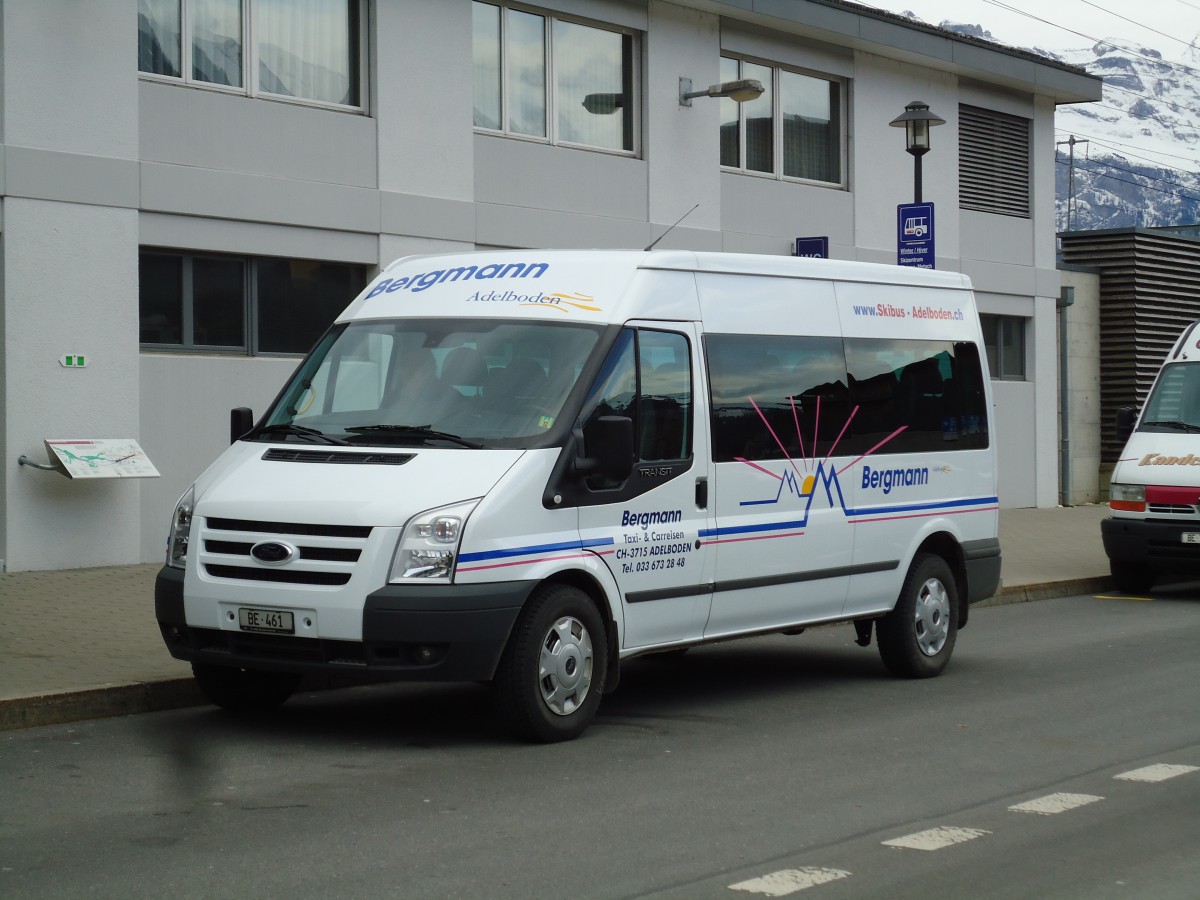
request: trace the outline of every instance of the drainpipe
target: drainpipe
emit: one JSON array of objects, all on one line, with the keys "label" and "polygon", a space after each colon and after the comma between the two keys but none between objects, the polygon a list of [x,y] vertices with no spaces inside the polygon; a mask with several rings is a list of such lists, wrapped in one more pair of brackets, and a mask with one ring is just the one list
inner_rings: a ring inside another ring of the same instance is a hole
[{"label": "drainpipe", "polygon": [[1060,506],[1069,506],[1071,477],[1069,399],[1069,371],[1067,322],[1067,309],[1075,303],[1074,286],[1062,286],[1056,303],[1059,317],[1059,385],[1060,411]]}]

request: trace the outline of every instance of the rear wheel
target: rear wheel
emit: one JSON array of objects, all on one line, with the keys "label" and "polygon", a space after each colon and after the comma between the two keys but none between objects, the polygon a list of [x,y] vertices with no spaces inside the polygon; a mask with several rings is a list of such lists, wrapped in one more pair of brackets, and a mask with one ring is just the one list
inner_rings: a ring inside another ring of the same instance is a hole
[{"label": "rear wheel", "polygon": [[267,712],[278,708],[294,693],[300,682],[300,674],[208,665],[192,664],[193,675],[203,695],[213,704],[226,710],[237,713]]},{"label": "rear wheel", "polygon": [[882,660],[889,672],[899,677],[916,678],[936,676],[947,666],[956,640],[958,600],[956,584],[950,567],[940,556],[919,553],[913,560],[894,610],[876,623],[877,643]]},{"label": "rear wheel", "polygon": [[1137,594],[1147,593],[1153,588],[1155,581],[1155,576],[1152,570],[1146,565],[1139,563],[1116,562],[1110,560],[1110,572],[1116,587],[1124,593]]},{"label": "rear wheel", "polygon": [[518,619],[500,663],[495,682],[497,708],[502,718],[519,737],[547,743],[574,739],[585,730],[597,711],[607,672],[606,637],[603,622],[593,602],[584,592],[567,585],[548,585],[533,593]]}]

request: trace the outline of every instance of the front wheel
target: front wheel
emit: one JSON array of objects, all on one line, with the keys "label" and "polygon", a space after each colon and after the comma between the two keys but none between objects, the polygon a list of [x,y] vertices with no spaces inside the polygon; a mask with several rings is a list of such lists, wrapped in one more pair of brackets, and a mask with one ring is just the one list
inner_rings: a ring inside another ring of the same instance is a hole
[{"label": "front wheel", "polygon": [[956,584],[950,567],[941,557],[930,554],[917,554],[906,577],[895,608],[877,623],[877,642],[880,655],[888,671],[897,677],[919,678],[936,676],[947,666],[956,640],[958,600]]},{"label": "front wheel", "polygon": [[606,637],[603,622],[593,602],[584,592],[567,585],[548,585],[532,594],[514,627],[495,677],[496,704],[501,717],[519,737],[547,743],[574,739],[585,730],[597,711],[607,672]]},{"label": "front wheel", "polygon": [[197,664],[192,665],[194,677],[202,693],[211,703],[228,711],[238,713],[256,713],[267,712],[277,709],[294,693],[300,682],[300,674]]}]

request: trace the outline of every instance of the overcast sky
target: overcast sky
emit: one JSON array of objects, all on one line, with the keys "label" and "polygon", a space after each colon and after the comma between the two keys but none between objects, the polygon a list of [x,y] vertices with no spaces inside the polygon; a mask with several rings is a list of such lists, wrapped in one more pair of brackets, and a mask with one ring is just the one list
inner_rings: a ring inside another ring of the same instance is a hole
[{"label": "overcast sky", "polygon": [[930,25],[939,25],[943,20],[979,25],[991,32],[994,39],[1007,45],[1057,50],[1085,48],[1102,38],[1124,46],[1148,46],[1160,51],[1167,60],[1200,63],[1200,51],[1193,51],[1189,58],[1188,42],[1200,42],[1200,0],[1056,0],[1052,3],[1041,0],[851,0],[901,15],[909,10]]}]

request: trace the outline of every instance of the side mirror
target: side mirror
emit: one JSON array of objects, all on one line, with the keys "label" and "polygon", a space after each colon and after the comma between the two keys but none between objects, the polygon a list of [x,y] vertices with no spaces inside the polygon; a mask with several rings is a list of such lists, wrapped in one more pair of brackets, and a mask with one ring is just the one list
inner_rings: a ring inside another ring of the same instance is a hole
[{"label": "side mirror", "polygon": [[1121,407],[1116,411],[1115,420],[1115,430],[1117,439],[1123,443],[1127,441],[1133,430],[1137,417],[1137,412],[1135,408],[1131,407]]},{"label": "side mirror", "polygon": [[252,429],[254,423],[253,414],[250,408],[244,407],[237,407],[230,410],[230,444],[235,443]]},{"label": "side mirror", "polygon": [[587,426],[585,433],[585,446],[588,456],[575,459],[574,469],[577,473],[588,475],[598,474],[622,481],[630,476],[634,463],[634,437],[632,420],[624,416],[602,416]]}]

